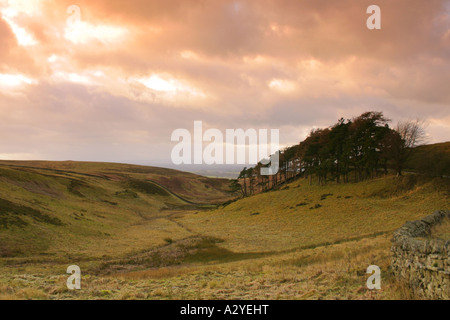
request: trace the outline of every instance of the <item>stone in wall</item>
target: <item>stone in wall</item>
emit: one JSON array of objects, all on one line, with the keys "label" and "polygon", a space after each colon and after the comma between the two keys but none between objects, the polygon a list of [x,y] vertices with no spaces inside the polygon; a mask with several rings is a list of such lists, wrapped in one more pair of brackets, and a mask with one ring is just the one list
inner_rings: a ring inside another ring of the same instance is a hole
[{"label": "stone in wall", "polygon": [[426,239],[430,234],[433,227],[439,224],[446,218],[450,218],[450,210],[442,210],[435,212],[431,215],[419,220],[405,223],[402,227],[394,232],[393,237],[391,250],[392,254],[391,266],[395,274],[406,280],[415,294],[420,297],[427,299],[450,299],[450,241],[446,241],[439,239]]}]

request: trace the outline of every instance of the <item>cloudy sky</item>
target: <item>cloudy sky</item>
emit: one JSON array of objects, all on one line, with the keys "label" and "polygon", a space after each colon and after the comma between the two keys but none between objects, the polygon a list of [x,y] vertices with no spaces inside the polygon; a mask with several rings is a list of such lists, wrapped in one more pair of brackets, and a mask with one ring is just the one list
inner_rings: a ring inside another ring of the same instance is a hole
[{"label": "cloudy sky", "polygon": [[[88,160],[162,164],[170,162],[171,134],[177,128],[193,129],[193,120],[202,120],[205,128],[280,129],[280,144],[291,145],[303,140],[312,128],[329,126],[341,117],[350,118],[368,110],[382,111],[395,124],[399,119],[418,118],[426,120],[429,142],[450,141],[450,0],[267,0],[249,1],[195,0],[140,0],[126,1],[104,0],[28,0],[0,1],[0,159]],[[381,30],[370,30],[366,27],[367,7],[373,3],[381,8]],[[79,19],[76,6],[81,9]]]}]

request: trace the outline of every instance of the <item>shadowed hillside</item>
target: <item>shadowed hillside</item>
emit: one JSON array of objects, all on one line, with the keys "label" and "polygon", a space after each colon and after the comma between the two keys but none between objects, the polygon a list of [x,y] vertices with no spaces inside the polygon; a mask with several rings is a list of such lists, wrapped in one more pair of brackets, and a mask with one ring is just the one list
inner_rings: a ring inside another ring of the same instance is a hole
[{"label": "shadowed hillside", "polygon": [[175,232],[180,228],[170,222],[158,218],[164,210],[208,207],[215,203],[221,203],[231,198],[232,194],[228,190],[229,181],[225,179],[212,179],[174,170],[130,165],[80,162],[0,161],[0,256],[14,256],[55,250],[69,246],[74,250],[82,247],[100,251],[104,250],[98,243],[117,237],[122,237],[124,244],[130,239],[125,236],[129,232],[136,231],[135,237],[139,238],[139,224],[152,218],[161,228],[152,235],[168,235],[174,232],[176,237],[183,234]]},{"label": "shadowed hillside", "polygon": [[411,157],[406,164],[406,169],[416,172],[436,176],[450,176],[450,142],[443,142],[445,143],[440,143],[420,146],[413,149],[411,153]]},{"label": "shadowed hillside", "polygon": [[60,174],[64,175],[77,174],[83,176],[100,178],[112,181],[127,181],[131,179],[143,180],[153,182],[188,200],[198,203],[221,203],[230,198],[229,189],[229,179],[208,178],[187,172],[164,168],[114,163],[88,162],[62,161],[64,162],[44,161],[0,161],[0,165],[23,170],[30,169],[39,170],[43,174]]}]

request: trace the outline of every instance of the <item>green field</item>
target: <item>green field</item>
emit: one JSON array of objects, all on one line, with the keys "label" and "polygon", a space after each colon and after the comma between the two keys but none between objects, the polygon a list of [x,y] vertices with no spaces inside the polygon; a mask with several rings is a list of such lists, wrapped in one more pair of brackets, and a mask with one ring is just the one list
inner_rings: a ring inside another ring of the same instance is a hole
[{"label": "green field", "polygon": [[[229,192],[230,181],[223,179],[211,179],[175,170],[109,163],[69,162],[33,162],[0,161],[0,299],[314,299],[382,299],[413,298],[406,286],[391,275],[389,268],[391,233],[407,221],[425,216],[436,210],[449,208],[450,185],[448,178],[428,178],[414,173],[401,177],[389,176],[357,183],[337,184],[331,181],[324,186],[310,186],[308,181],[301,178],[274,190],[221,205],[237,196]],[[366,268],[373,263],[382,268],[382,289],[376,292],[366,289]],[[66,267],[74,264],[81,267],[83,289],[71,291],[66,288]]]}]

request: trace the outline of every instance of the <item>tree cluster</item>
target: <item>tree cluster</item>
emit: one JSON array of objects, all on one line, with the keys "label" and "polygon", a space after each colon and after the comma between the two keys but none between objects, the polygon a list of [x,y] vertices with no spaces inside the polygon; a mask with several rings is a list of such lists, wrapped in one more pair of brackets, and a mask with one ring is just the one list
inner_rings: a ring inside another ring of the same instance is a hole
[{"label": "tree cluster", "polygon": [[298,144],[279,151],[279,159],[280,167],[278,173],[272,176],[260,176],[261,163],[252,168],[244,168],[240,173],[238,180],[244,197],[256,193],[266,191],[297,177],[302,176],[309,179],[311,185],[315,179],[321,186],[331,179],[339,183],[347,183],[351,181],[360,181],[388,173],[388,169],[394,169],[398,176],[402,174],[404,165],[410,154],[412,148],[424,140],[424,132],[422,123],[417,120],[402,121],[394,128],[389,127],[390,120],[385,117],[382,112],[370,111],[352,119],[339,119],[333,126],[323,129],[313,129],[305,140]]}]

